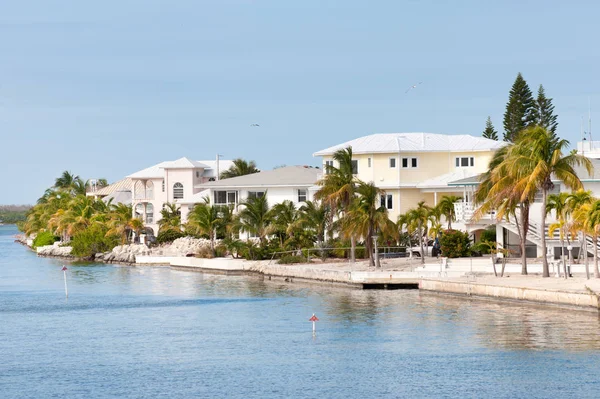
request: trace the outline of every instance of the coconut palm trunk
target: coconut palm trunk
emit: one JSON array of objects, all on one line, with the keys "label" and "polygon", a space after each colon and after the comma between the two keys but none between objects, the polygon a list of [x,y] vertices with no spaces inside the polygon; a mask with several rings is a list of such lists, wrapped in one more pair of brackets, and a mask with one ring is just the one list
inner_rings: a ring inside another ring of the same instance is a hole
[{"label": "coconut palm trunk", "polygon": [[581,248],[583,248],[584,254],[584,260],[586,275],[586,279],[590,280],[590,274],[588,257],[587,246],[587,236],[584,232],[583,234],[582,232],[583,240],[581,244]]},{"label": "coconut palm trunk", "polygon": [[350,258],[350,262],[353,263],[356,261],[355,250],[356,252],[356,239],[353,234],[350,239],[351,241]]},{"label": "coconut palm trunk", "polygon": [[597,247],[598,249],[598,236],[597,231],[598,230],[594,229],[594,277],[596,278],[600,278],[600,271],[598,265],[598,252]]},{"label": "coconut palm trunk", "polygon": [[425,258],[423,242],[423,226],[421,220],[419,223],[419,241],[420,245],[421,263],[424,264],[425,262]]},{"label": "coconut palm trunk", "polygon": [[[521,209],[520,216],[521,221],[520,223],[517,221],[520,243],[522,268],[521,275],[528,275],[527,267],[526,244],[526,239],[528,228],[529,221],[528,218],[528,206],[524,205],[521,205]],[[517,220],[516,215],[514,220]]]},{"label": "coconut palm trunk", "polygon": [[[548,190],[545,184],[542,190],[542,201],[541,212],[540,231],[541,239],[542,259],[543,273],[543,277],[550,277],[548,261],[547,256],[546,233],[545,234],[546,221],[546,217],[547,209],[546,211]],[[549,184],[552,185],[551,181]],[[566,271],[566,265],[565,268]]]}]

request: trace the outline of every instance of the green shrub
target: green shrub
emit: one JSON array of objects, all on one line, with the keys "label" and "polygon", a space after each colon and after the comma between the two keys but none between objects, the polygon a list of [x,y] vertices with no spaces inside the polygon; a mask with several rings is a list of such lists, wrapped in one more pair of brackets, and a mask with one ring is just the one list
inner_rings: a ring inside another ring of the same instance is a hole
[{"label": "green shrub", "polygon": [[74,235],[71,240],[72,254],[79,257],[90,257],[99,252],[106,252],[111,250],[119,244],[121,238],[117,235],[106,235],[108,228],[100,224],[93,224],[81,232]]},{"label": "green shrub", "polygon": [[204,246],[200,248],[196,254],[196,257],[201,258],[211,259],[214,257],[213,253],[210,248],[211,247],[205,246]]},{"label": "green shrub", "polygon": [[186,234],[180,231],[174,230],[162,230],[164,231],[160,231],[156,239],[158,244],[169,243],[170,243],[179,238],[185,237],[187,235]]},{"label": "green shrub", "polygon": [[307,263],[307,259],[302,256],[292,255],[284,255],[279,259],[277,263],[280,264],[296,264]]},{"label": "green shrub", "polygon": [[468,233],[457,230],[444,230],[441,237],[440,242],[443,257],[453,258],[469,256],[471,252],[471,242]]},{"label": "green shrub", "polygon": [[487,229],[482,232],[480,237],[480,241],[487,242],[496,242],[496,230],[495,228],[493,229]]},{"label": "green shrub", "polygon": [[36,237],[33,241],[32,247],[35,249],[38,247],[49,245],[53,245],[55,241],[59,241],[59,237],[56,236],[50,232],[45,231],[47,232],[42,232],[38,233]]},{"label": "green shrub", "polygon": [[217,245],[215,248],[215,257],[225,257],[227,254],[227,247],[224,245]]}]

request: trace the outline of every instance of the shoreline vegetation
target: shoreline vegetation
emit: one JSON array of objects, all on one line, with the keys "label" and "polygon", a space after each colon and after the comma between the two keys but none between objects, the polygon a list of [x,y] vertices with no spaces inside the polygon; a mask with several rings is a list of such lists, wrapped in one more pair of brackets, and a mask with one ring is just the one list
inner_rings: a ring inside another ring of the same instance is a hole
[{"label": "shoreline vegetation", "polygon": [[25,221],[27,216],[28,211],[31,209],[31,205],[0,205],[0,225],[8,225],[17,224]]}]

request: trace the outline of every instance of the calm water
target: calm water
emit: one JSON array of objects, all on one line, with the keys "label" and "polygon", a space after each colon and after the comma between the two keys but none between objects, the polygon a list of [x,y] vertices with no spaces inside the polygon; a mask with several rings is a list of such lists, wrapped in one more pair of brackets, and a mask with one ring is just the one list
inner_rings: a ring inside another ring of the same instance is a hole
[{"label": "calm water", "polygon": [[[39,258],[11,240],[14,228],[0,225],[0,398],[301,398],[482,397],[524,398],[567,397],[598,397],[600,390],[600,323],[598,314],[469,300],[422,294],[415,291],[368,291],[260,281],[256,278],[215,276],[176,271],[165,268],[139,268],[98,265],[68,265],[69,300],[65,300],[61,261]],[[311,325],[307,320],[314,311],[320,319],[316,338],[312,338]]]}]

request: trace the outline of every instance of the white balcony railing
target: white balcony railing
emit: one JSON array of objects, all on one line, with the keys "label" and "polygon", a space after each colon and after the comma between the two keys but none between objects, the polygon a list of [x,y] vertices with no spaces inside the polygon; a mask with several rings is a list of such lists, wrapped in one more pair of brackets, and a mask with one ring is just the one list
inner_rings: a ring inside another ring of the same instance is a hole
[{"label": "white balcony railing", "polygon": [[[476,208],[472,202],[455,202],[454,205],[456,216],[456,221],[467,223],[472,222],[477,222],[472,219],[476,209]],[[491,210],[493,211],[488,212],[477,220],[484,222],[496,221],[496,210]]]}]

